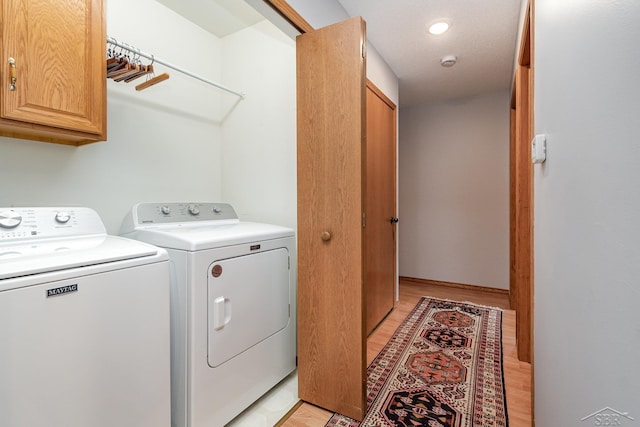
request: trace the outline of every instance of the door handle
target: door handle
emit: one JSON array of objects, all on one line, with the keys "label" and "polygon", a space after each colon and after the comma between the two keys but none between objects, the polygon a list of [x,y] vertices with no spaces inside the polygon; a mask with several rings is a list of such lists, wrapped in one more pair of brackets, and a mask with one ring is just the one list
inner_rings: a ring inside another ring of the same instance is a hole
[{"label": "door handle", "polygon": [[214,299],[213,304],[213,326],[214,330],[221,330],[224,326],[228,324],[231,318],[231,310],[230,299],[221,296]]},{"label": "door handle", "polygon": [[16,89],[17,77],[16,62],[14,58],[9,56],[8,61],[10,69],[10,79],[9,90],[11,91],[15,91]]},{"label": "door handle", "polygon": [[398,223],[399,219],[396,217],[391,217],[390,219],[390,223],[393,224]]}]

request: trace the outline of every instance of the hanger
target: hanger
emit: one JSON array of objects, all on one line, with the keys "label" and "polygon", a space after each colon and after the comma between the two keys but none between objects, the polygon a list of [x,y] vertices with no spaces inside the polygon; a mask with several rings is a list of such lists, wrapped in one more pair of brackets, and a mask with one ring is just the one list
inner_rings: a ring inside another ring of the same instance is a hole
[{"label": "hanger", "polygon": [[[107,72],[107,78],[110,78],[117,82],[123,82],[128,83],[143,76],[148,76],[154,74],[154,67],[155,57],[151,55],[152,62],[148,65],[144,65],[140,60],[141,55],[138,50],[124,43],[119,43],[114,39],[114,43],[108,40],[107,45],[107,58],[106,62]],[[159,75],[148,78],[145,82],[135,86],[136,91],[140,91],[170,78],[169,73],[164,73]]]},{"label": "hanger", "polygon": [[143,90],[151,86],[161,82],[168,79],[170,77],[168,73],[164,73],[150,79],[143,83],[136,86],[135,87],[136,90],[139,91]]},{"label": "hanger", "polygon": [[128,64],[124,67],[111,73],[111,78],[118,82],[123,80],[131,75],[136,74],[140,71],[140,66],[139,55],[137,58],[134,52],[133,54],[133,58],[131,58],[131,51],[128,52],[130,53],[126,56]]},{"label": "hanger", "polygon": [[[135,87],[136,90],[139,91],[143,90],[149,87],[168,79],[170,77],[168,73],[164,73],[157,76],[155,76],[136,86]],[[147,67],[147,71],[146,75],[154,74],[154,70],[153,65],[155,61],[155,57],[151,54],[152,63]],[[129,82],[141,76],[142,75],[134,75],[124,81]]]},{"label": "hanger", "polygon": [[[152,63],[147,66],[142,65],[141,68],[140,72],[130,75],[124,79],[125,83],[128,83],[136,79],[145,75],[152,74],[154,73],[153,63],[155,62],[155,59],[152,55]],[[140,57],[139,55],[138,58]]]},{"label": "hanger", "polygon": [[128,83],[145,75],[149,74],[153,74],[153,67],[151,64],[147,66],[143,65],[142,64],[141,69],[138,73],[131,75],[124,79],[124,83]]},{"label": "hanger", "polygon": [[125,73],[131,70],[131,65],[129,61],[129,52],[128,50],[126,56],[122,47],[117,53],[115,48],[107,53],[111,55],[111,60],[107,59],[107,78],[113,78]]}]

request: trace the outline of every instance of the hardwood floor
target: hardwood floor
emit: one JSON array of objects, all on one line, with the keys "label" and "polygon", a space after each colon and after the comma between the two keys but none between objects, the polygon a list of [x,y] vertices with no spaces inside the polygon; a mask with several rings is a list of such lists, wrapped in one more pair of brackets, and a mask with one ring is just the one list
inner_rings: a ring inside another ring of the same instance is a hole
[{"label": "hardwood floor", "polygon": [[[515,312],[509,309],[508,295],[471,289],[463,289],[417,283],[404,280],[400,280],[400,298],[394,309],[381,324],[369,337],[367,341],[367,365],[371,362],[384,346],[395,330],[415,306],[420,298],[424,296],[470,302],[483,305],[498,307],[504,309],[503,322],[503,359],[509,427],[531,427],[531,367],[529,363],[518,361],[515,337]],[[332,413],[304,402],[289,418],[279,425],[286,427],[323,427],[333,414]]]}]

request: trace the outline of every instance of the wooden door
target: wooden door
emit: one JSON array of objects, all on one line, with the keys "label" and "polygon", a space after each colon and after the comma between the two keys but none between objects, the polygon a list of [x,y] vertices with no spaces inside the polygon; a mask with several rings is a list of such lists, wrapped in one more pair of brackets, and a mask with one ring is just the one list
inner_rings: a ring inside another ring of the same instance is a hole
[{"label": "wooden door", "polygon": [[516,331],[518,355],[519,359],[526,362],[532,362],[533,354],[533,175],[530,143],[533,136],[533,77],[531,69],[532,59],[530,14],[530,6],[527,7],[514,83],[514,93],[512,121],[511,194],[511,249],[511,273],[510,294],[512,308],[516,310]]},{"label": "wooden door", "polygon": [[373,330],[393,308],[395,300],[396,232],[396,107],[372,82],[367,82],[366,101],[366,191],[365,234],[367,267],[365,282],[366,306],[366,330],[369,335]]},{"label": "wooden door", "polygon": [[297,67],[298,285],[298,359],[299,395],[301,399],[327,409],[361,420],[366,410],[366,339],[364,319],[364,297],[363,286],[365,269],[363,219],[364,192],[365,72],[365,23],[357,17],[298,36],[297,42]]},{"label": "wooden door", "polygon": [[[3,26],[2,31],[3,74],[1,112],[2,118],[101,135],[106,132],[106,99],[105,54],[106,38],[102,0],[71,1],[67,0],[3,0],[2,5]],[[16,77],[14,90],[9,89],[9,80],[12,75]],[[9,62],[8,58],[13,58],[13,63]]]}]

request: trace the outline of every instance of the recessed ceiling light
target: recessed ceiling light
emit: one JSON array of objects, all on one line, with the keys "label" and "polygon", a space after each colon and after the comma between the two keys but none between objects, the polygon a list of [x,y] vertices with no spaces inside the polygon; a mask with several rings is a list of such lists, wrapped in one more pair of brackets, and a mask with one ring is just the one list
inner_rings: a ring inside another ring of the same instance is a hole
[{"label": "recessed ceiling light", "polygon": [[450,26],[447,22],[442,21],[432,24],[428,29],[429,34],[438,35],[442,34],[448,30]]}]

